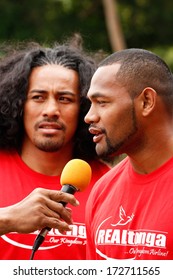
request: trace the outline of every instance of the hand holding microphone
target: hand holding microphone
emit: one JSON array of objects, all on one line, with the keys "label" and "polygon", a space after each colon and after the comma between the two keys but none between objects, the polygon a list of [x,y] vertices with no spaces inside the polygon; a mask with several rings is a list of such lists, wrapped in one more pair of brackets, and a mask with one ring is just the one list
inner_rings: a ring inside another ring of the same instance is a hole
[{"label": "hand holding microphone", "polygon": [[[75,192],[80,191],[84,191],[90,182],[92,173],[90,165],[85,161],[78,159],[73,159],[66,164],[63,170],[61,175],[60,182],[62,186],[61,191],[64,193],[68,193],[73,195]],[[30,259],[33,259],[34,254],[38,249],[43,242],[47,234],[50,230],[52,228],[46,227],[40,231],[40,232],[36,238],[32,249],[32,254]],[[62,200],[62,201],[58,202],[60,203],[65,207],[67,203],[68,202]]]}]

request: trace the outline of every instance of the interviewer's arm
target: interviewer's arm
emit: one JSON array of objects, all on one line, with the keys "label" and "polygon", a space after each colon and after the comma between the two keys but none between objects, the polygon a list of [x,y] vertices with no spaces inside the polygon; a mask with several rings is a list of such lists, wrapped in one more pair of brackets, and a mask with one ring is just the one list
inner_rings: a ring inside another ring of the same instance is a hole
[{"label": "interviewer's arm", "polygon": [[45,227],[54,228],[58,229],[62,233],[65,231],[69,231],[70,229],[69,225],[72,224],[71,210],[62,206],[62,204],[57,202],[63,201],[72,205],[77,206],[79,203],[73,195],[61,192],[61,191],[48,190],[46,189],[38,188],[33,191],[26,197],[22,200],[16,204],[6,207],[0,209],[0,235],[2,235],[9,232],[28,233],[41,229]]}]

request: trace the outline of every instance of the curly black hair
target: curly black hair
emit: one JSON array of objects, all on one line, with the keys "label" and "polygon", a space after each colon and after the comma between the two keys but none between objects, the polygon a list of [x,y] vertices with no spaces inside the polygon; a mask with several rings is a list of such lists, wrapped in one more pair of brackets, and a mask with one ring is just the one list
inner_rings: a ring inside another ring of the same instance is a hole
[{"label": "curly black hair", "polygon": [[81,102],[78,126],[75,137],[74,154],[73,156],[86,160],[92,159],[96,157],[95,146],[92,140],[92,137],[88,131],[88,126],[84,121],[84,117],[90,106],[89,100],[86,97],[87,92],[90,85],[91,78],[96,68],[96,63],[88,54],[81,49],[69,44],[56,44],[52,47],[43,47],[36,44],[31,47],[17,50],[1,59],[0,64],[0,149],[13,150],[20,150],[22,143],[24,133],[23,120],[23,108],[25,103],[29,77],[32,70],[34,67],[50,64],[57,64],[76,71],[79,76]]}]

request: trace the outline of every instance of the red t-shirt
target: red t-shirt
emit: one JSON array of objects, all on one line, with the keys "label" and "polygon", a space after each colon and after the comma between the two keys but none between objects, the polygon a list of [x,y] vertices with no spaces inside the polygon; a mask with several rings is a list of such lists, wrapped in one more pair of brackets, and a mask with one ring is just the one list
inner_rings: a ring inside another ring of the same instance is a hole
[{"label": "red t-shirt", "polygon": [[[94,161],[89,163],[92,169],[92,178],[90,184],[85,191],[76,193],[75,196],[80,202],[80,206],[76,207],[69,206],[73,211],[73,219],[74,223],[72,232],[69,232],[65,235],[60,234],[57,229],[52,229],[47,235],[43,243],[35,254],[34,259],[42,259],[46,260],[51,259],[86,259],[86,231],[84,222],[85,218],[85,208],[86,202],[93,185],[103,174],[109,170],[107,166],[98,161]],[[17,203],[29,194],[33,190],[38,187],[40,187],[55,190],[61,189],[60,180],[60,176],[49,176],[38,173],[30,169],[21,159],[17,153],[12,154],[3,152],[0,152],[0,207],[5,207]],[[0,236],[0,259],[5,260],[9,259],[14,260],[20,259],[21,260],[29,259],[34,241],[39,231],[28,234],[20,234],[13,232]]]},{"label": "red t-shirt", "polygon": [[127,157],[103,176],[96,184],[92,190],[87,202],[86,211],[87,247],[87,259],[120,259],[153,260],[173,260],[173,157],[168,161],[155,171],[147,175],[136,174],[133,170],[128,157]]}]

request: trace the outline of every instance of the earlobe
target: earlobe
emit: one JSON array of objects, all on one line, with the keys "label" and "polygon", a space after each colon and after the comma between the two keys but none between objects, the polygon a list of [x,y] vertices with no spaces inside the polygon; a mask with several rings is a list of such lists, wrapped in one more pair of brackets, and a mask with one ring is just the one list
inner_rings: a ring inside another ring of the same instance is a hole
[{"label": "earlobe", "polygon": [[148,87],[144,89],[141,94],[143,105],[143,116],[146,116],[152,112],[155,106],[157,93],[156,92],[153,88]]}]

